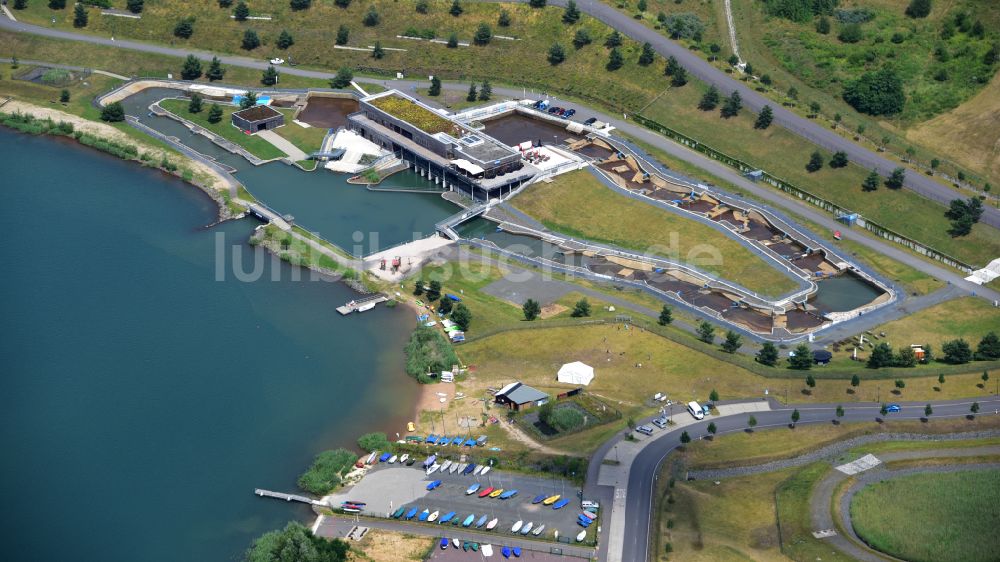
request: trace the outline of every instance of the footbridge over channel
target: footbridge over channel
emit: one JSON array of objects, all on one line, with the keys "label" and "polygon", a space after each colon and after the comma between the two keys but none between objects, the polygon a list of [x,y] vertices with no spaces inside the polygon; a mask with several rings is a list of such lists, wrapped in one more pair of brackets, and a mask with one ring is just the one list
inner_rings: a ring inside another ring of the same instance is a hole
[{"label": "footbridge over channel", "polygon": [[264,205],[259,203],[249,203],[248,208],[250,213],[261,220],[274,225],[283,231],[287,231],[291,230],[291,223],[293,219],[290,215],[282,216],[275,211]]},{"label": "footbridge over channel", "polygon": [[459,234],[453,229],[462,223],[477,217],[485,213],[492,205],[488,202],[484,202],[464,209],[442,220],[435,225],[436,230],[443,235],[452,240],[457,240],[461,238]]}]

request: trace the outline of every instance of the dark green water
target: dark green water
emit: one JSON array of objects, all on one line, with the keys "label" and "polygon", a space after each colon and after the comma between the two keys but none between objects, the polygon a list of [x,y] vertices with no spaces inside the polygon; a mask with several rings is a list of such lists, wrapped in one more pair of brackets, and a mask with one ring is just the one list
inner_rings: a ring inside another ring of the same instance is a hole
[{"label": "dark green water", "polygon": [[819,282],[817,291],[809,303],[824,313],[832,312],[849,311],[869,303],[883,293],[878,288],[852,273],[848,272]]},{"label": "dark green water", "polygon": [[264,258],[261,279],[243,283],[225,266],[225,281],[216,281],[216,234],[226,235],[228,262],[237,254],[250,271],[255,251],[242,243],[257,222],[246,220],[203,230],[215,217],[214,204],[194,187],[60,140],[25,136],[0,129],[4,238],[2,246],[0,376],[0,522],[5,560],[160,561],[237,559],[254,535],[309,514],[306,508],[253,497],[254,487],[293,491],[296,476],[318,450],[351,443],[363,430],[400,428],[409,416],[416,388],[403,375],[401,350],[412,323],[405,311],[380,308],[344,319],[333,309],[353,296],[341,283],[291,281],[292,267]]}]

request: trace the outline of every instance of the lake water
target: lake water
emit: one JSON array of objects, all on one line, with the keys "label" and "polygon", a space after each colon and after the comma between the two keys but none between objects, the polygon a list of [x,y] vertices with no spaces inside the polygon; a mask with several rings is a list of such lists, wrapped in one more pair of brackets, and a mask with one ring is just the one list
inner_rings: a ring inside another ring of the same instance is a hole
[{"label": "lake water", "polygon": [[[257,223],[249,219],[204,229],[215,217],[215,205],[199,191],[176,180],[65,141],[21,135],[0,129],[4,239],[2,246],[0,376],[0,519],[6,560],[159,561],[237,559],[255,535],[310,514],[306,508],[254,497],[254,487],[293,492],[296,478],[317,451],[351,443],[365,430],[401,428],[411,415],[416,388],[403,374],[402,347],[413,323],[405,311],[379,307],[362,315],[341,317],[333,309],[354,296],[342,283],[293,281],[291,266],[262,257],[262,279],[242,282],[228,265],[222,268],[224,280],[217,280],[217,235],[225,236],[225,264],[238,255],[249,272],[256,252],[243,243]],[[393,213],[399,212],[391,194],[370,194],[356,190],[330,213],[350,216],[355,201],[377,200]]]}]

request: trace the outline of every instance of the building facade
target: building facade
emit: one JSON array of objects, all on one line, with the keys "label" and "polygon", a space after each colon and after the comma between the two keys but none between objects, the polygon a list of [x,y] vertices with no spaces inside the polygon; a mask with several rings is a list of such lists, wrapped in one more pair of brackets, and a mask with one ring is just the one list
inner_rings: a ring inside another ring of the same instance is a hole
[{"label": "building facade", "polygon": [[251,134],[256,133],[262,130],[270,130],[284,125],[284,115],[280,112],[266,105],[258,105],[235,112],[231,116],[233,125],[244,131],[250,132]]}]

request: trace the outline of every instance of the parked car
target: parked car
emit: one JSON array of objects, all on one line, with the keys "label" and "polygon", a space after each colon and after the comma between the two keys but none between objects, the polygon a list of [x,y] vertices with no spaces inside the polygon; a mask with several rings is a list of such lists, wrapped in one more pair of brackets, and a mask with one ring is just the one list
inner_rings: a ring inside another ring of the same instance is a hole
[{"label": "parked car", "polygon": [[897,413],[901,411],[901,407],[897,404],[889,404],[886,409],[888,413]]},{"label": "parked car", "polygon": [[584,121],[585,126],[586,125],[591,125],[597,121],[597,118],[593,117],[591,117]]},{"label": "parked car", "polygon": [[280,65],[285,63],[285,60],[280,58],[271,58],[269,62],[273,65]]},{"label": "parked car", "polygon": [[648,425],[642,425],[638,427],[635,430],[646,435],[652,435],[653,431],[652,427]]},{"label": "parked car", "polygon": [[668,426],[668,422],[666,418],[659,418],[652,420],[652,423],[656,425],[658,427],[662,429],[666,428]]}]

